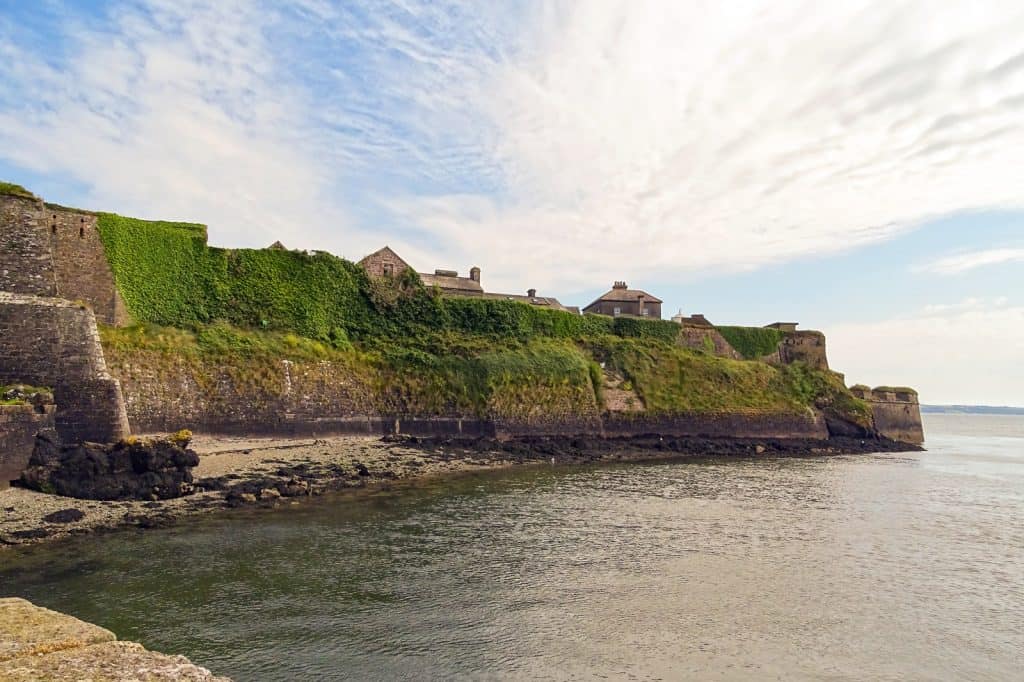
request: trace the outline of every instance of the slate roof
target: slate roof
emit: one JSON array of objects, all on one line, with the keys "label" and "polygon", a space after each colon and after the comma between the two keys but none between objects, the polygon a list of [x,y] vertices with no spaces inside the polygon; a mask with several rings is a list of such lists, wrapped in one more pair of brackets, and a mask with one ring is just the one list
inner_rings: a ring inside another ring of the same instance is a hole
[{"label": "slate roof", "polygon": [[498,300],[512,300],[537,306],[548,307],[552,309],[569,311],[569,309],[561,304],[556,298],[550,297],[521,295],[494,293],[484,293],[482,297],[487,299]]},{"label": "slate roof", "polygon": [[588,308],[602,301],[609,302],[635,302],[643,295],[645,302],[661,304],[664,301],[642,290],[631,289],[613,288],[587,306]]},{"label": "slate roof", "polygon": [[480,293],[484,293],[480,283],[468,277],[462,277],[423,273],[419,273],[424,285],[429,288],[435,285],[442,289]]}]

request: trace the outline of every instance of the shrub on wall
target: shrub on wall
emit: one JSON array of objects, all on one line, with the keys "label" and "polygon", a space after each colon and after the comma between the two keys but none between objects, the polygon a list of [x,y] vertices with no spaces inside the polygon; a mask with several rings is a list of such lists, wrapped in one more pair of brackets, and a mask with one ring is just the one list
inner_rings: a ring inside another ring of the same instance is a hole
[{"label": "shrub on wall", "polygon": [[732,326],[717,326],[716,328],[731,346],[746,359],[758,359],[766,356],[776,351],[783,337],[782,332],[773,328]]}]

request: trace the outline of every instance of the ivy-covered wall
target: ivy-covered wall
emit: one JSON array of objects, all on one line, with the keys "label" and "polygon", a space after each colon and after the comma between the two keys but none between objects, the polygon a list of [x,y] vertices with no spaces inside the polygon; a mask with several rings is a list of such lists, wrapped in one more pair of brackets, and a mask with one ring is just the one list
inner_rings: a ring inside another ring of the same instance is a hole
[{"label": "ivy-covered wall", "polygon": [[776,352],[783,337],[783,333],[774,328],[731,326],[716,326],[717,330],[736,351],[745,359],[754,360],[762,358]]},{"label": "ivy-covered wall", "polygon": [[118,287],[134,321],[182,328],[222,320],[238,327],[293,332],[314,339],[343,344],[349,340],[383,337],[406,339],[419,346],[423,338],[451,332],[524,340],[537,337],[574,338],[603,334],[674,341],[679,331],[679,325],[666,321],[571,314],[567,312],[543,309],[514,301],[465,298],[443,298],[425,289],[414,272],[406,272],[396,280],[370,279],[359,265],[323,252],[310,253],[275,249],[220,249],[207,246],[206,229],[202,225],[141,220],[100,213],[97,224]]}]

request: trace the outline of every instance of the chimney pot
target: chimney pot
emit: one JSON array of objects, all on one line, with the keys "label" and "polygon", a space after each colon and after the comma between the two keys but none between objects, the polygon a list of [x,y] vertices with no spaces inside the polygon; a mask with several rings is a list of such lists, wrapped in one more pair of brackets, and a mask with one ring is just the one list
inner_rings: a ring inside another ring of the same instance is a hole
[{"label": "chimney pot", "polygon": [[531,298],[537,297],[536,296],[536,289],[532,288],[531,288],[527,290],[527,295]]},{"label": "chimney pot", "polygon": [[480,277],[481,271],[479,267],[475,266],[470,269],[470,279],[478,283],[480,282]]}]

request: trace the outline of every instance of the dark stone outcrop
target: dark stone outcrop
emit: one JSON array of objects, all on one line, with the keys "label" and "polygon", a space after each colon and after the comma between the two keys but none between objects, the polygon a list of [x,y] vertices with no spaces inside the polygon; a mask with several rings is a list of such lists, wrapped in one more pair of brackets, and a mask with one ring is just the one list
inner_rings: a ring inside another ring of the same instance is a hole
[{"label": "dark stone outcrop", "polygon": [[136,441],[107,444],[84,443],[76,445],[64,446],[47,434],[40,434],[28,466],[19,483],[31,489],[82,499],[105,500],[131,500],[170,499],[191,493],[194,489],[191,469],[199,463],[199,456],[191,450],[169,441]]}]

